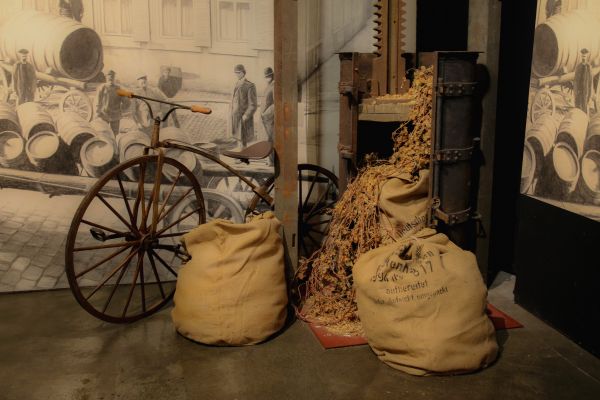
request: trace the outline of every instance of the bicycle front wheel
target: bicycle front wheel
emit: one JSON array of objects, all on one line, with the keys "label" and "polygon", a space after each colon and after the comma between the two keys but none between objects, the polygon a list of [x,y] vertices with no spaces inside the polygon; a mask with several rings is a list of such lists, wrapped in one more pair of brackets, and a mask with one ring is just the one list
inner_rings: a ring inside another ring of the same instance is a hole
[{"label": "bicycle front wheel", "polygon": [[[206,220],[204,203],[201,189],[194,175],[182,164],[170,158],[163,158],[160,164],[158,155],[146,155],[129,160],[111,169],[95,184],[84,198],[75,214],[68,236],[65,252],[66,272],[70,287],[77,301],[89,313],[102,320],[119,323],[134,321],[156,312],[173,297],[178,269],[189,257],[179,240],[183,234]],[[193,208],[181,213],[180,204],[189,201],[191,195],[195,199]],[[173,182],[163,183],[162,175],[165,169],[174,177]],[[129,182],[127,177],[136,177],[136,182]]]}]

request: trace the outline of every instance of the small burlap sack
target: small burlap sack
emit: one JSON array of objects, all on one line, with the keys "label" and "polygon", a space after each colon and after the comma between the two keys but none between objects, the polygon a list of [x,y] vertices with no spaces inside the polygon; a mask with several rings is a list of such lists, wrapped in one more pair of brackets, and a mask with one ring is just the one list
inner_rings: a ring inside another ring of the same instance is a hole
[{"label": "small burlap sack", "polygon": [[248,223],[238,224],[218,219],[199,226],[185,235],[183,239],[192,259],[180,269],[174,298],[175,306],[171,314],[172,320],[179,333],[198,342],[215,345],[246,345],[260,343],[282,328],[286,318],[287,292],[284,268],[284,252],[281,238],[278,233],[281,224],[270,211]]},{"label": "small burlap sack", "polygon": [[370,346],[381,360],[392,367],[414,375],[455,374],[472,371],[485,367],[495,360],[498,349],[493,325],[485,314],[487,290],[477,266],[475,256],[452,243],[446,236],[428,228],[413,236],[393,244],[381,247],[364,254],[356,262],[353,272],[359,316]]},{"label": "small burlap sack", "polygon": [[378,204],[380,211],[381,228],[396,241],[406,236],[420,231],[425,228],[428,204],[429,176],[429,170],[420,170],[418,181],[412,182],[409,174],[402,174],[390,178],[382,184]]}]

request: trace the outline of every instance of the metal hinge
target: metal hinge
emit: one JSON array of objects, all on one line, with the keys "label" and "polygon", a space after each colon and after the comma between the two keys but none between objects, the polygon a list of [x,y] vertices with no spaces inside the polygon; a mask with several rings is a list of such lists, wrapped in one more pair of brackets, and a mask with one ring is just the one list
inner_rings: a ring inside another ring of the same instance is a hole
[{"label": "metal hinge", "polygon": [[445,224],[450,226],[466,222],[471,218],[471,207],[461,211],[451,213],[447,213],[443,211],[439,208],[433,209],[433,215],[438,219],[444,222]]},{"label": "metal hinge", "polygon": [[434,161],[439,162],[449,163],[461,161],[467,161],[471,159],[473,155],[474,147],[468,147],[470,148],[456,149],[447,149],[437,150],[434,154]]},{"label": "metal hinge", "polygon": [[457,96],[469,96],[474,94],[476,88],[477,82],[462,82],[460,83],[438,83],[436,86],[436,92],[438,96],[456,97]]}]

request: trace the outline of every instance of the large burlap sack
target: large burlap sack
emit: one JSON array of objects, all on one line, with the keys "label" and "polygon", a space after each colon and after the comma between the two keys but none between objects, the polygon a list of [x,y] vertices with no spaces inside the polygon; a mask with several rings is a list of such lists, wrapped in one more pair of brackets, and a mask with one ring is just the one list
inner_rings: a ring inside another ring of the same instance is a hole
[{"label": "large burlap sack", "polygon": [[280,224],[271,211],[247,223],[238,224],[218,219],[199,226],[184,236],[185,247],[193,258],[180,269],[174,298],[175,306],[171,314],[174,325],[181,334],[195,341],[215,345],[247,345],[261,342],[282,328],[286,318],[287,292],[284,268],[284,252],[281,238],[278,233]]},{"label": "large burlap sack", "polygon": [[375,249],[361,256],[355,264],[353,272],[359,316],[370,346],[380,359],[392,367],[414,375],[449,374],[463,373],[483,368],[495,360],[498,349],[493,325],[485,314],[487,290],[477,266],[475,256],[452,243],[446,236],[428,228],[411,237],[396,243]]},{"label": "large burlap sack", "polygon": [[382,184],[378,202],[380,213],[381,228],[390,236],[396,240],[420,231],[426,226],[426,221],[428,205],[429,175],[429,170],[421,170],[417,181],[412,182],[409,174],[402,174],[390,178]]}]

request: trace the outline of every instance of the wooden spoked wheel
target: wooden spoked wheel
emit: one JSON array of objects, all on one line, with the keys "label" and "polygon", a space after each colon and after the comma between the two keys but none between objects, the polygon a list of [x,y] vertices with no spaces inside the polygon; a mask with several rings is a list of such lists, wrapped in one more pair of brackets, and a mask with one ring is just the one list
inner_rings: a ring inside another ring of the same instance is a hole
[{"label": "wooden spoked wheel", "polygon": [[51,95],[54,88],[54,85],[40,81],[37,86],[36,88],[36,92],[35,97],[36,97],[36,101],[43,101],[45,100]]},{"label": "wooden spoked wheel", "polygon": [[[244,223],[244,213],[237,201],[228,196],[213,189],[203,189],[203,196],[206,213],[206,220],[210,221],[214,219],[222,219],[229,220],[235,223]],[[174,216],[184,215],[191,210],[197,208],[197,201],[194,195],[190,194],[185,200],[181,202],[171,214]],[[181,226],[181,230],[189,230],[190,226]]]},{"label": "wooden spoked wheel", "polygon": [[[327,233],[331,218],[331,212],[339,197],[338,178],[330,171],[317,165],[307,164],[298,164],[298,249],[300,257],[308,257],[321,246],[323,240]],[[255,195],[246,211],[246,215],[261,213],[273,208],[269,205],[259,196]],[[270,178],[264,185],[266,192],[272,195],[274,184],[274,178]]]},{"label": "wooden spoked wheel", "polygon": [[556,108],[556,104],[554,99],[553,94],[548,88],[541,88],[536,94],[533,100],[531,107],[530,114],[531,122],[535,123],[540,116],[546,114],[554,115]]},{"label": "wooden spoked wheel", "polygon": [[[205,210],[201,189],[193,174],[180,163],[170,158],[163,158],[163,165],[158,165],[158,155],[146,155],[129,160],[113,168],[101,177],[84,198],[75,214],[67,239],[65,252],[66,272],[71,290],[81,306],[92,315],[109,322],[131,322],[156,312],[173,297],[178,269],[189,257],[179,240],[189,229],[205,222]],[[162,183],[162,171],[169,167],[176,177],[173,182]],[[193,208],[181,208],[181,204],[188,203],[193,199]],[[128,181],[127,176],[135,176],[137,181]]]},{"label": "wooden spoked wheel", "polygon": [[74,112],[80,115],[83,119],[87,121],[91,121],[93,117],[93,109],[91,101],[85,93],[79,90],[75,89],[71,89],[63,95],[59,103],[59,108],[61,112]]}]

